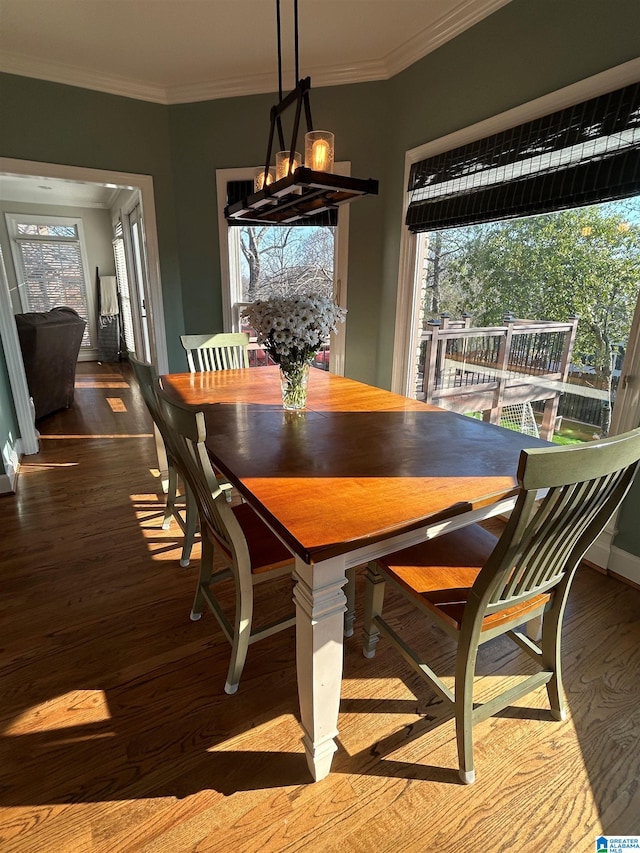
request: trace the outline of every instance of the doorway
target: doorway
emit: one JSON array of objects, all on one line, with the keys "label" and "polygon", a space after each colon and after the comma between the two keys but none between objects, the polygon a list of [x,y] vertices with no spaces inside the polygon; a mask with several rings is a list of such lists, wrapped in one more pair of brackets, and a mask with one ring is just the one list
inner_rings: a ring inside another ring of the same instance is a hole
[{"label": "doorway", "polygon": [[[147,332],[140,349],[156,365],[159,372],[168,372],[168,362],[160,275],[153,181],[150,176],[4,158],[0,158],[0,177],[8,181],[14,178],[35,178],[39,184],[56,186],[58,181],[69,185],[80,185],[88,189],[99,187],[115,192],[125,190],[137,197],[137,205],[126,211],[127,216],[134,210],[136,252],[139,259],[135,264],[138,281],[144,280],[143,294],[140,299],[132,300],[132,310],[135,316],[134,325],[141,329],[146,328]],[[20,436],[20,452],[28,454],[38,452],[38,434],[32,418],[20,347],[12,311],[12,303],[7,276],[3,274],[0,278],[2,316],[0,331]],[[49,204],[56,204],[52,193]]]}]

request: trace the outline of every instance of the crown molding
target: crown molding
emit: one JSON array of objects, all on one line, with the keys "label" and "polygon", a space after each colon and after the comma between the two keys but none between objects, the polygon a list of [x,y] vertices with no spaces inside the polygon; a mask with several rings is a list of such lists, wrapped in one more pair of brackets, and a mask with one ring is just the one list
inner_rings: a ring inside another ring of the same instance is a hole
[{"label": "crown molding", "polygon": [[277,91],[278,86],[276,74],[270,74],[253,75],[246,77],[236,77],[192,84],[168,87],[165,91],[165,103],[170,104],[188,103],[266,93]]},{"label": "crown molding", "polygon": [[111,75],[91,71],[63,63],[44,61],[20,54],[3,52],[0,58],[0,72],[53,82],[156,103],[167,104],[166,93],[164,88],[129,80]]},{"label": "crown molding", "polygon": [[443,16],[431,26],[419,32],[406,42],[388,54],[384,61],[387,79],[397,74],[462,33],[510,2],[510,0],[464,0],[457,7]]},{"label": "crown molding", "polygon": [[[9,73],[166,105],[204,101],[276,92],[278,88],[276,73],[225,78],[183,85],[162,87],[99,72],[94,72],[69,64],[45,61],[17,53],[4,52],[0,58],[0,71]],[[305,68],[305,74],[312,77],[314,88],[386,80],[394,76],[508,3],[511,0],[464,0],[458,6],[381,59],[340,65]],[[285,79],[293,79],[293,70],[284,68]]]},{"label": "crown molding", "polygon": [[[246,77],[238,77],[191,85],[170,87],[166,91],[166,103],[171,104],[186,103],[277,92],[278,82],[276,73]],[[312,78],[314,88],[388,79],[389,74],[383,60],[356,64],[347,64],[343,66],[321,67],[305,69],[305,73]],[[283,68],[283,79],[291,82],[290,89],[294,88],[294,69]],[[285,91],[290,91],[285,84]]]}]

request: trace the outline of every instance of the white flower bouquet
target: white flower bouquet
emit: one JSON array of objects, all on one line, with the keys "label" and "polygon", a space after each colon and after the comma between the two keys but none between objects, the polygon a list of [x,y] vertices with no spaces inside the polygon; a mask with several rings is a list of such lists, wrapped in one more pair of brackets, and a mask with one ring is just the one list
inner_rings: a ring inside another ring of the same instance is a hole
[{"label": "white flower bouquet", "polygon": [[277,297],[257,301],[245,309],[243,314],[257,334],[257,342],[267,351],[274,361],[285,371],[291,367],[311,363],[324,344],[328,341],[330,333],[337,331],[337,324],[344,321],[347,312],[327,297],[304,294],[290,297]]},{"label": "white flower bouquet", "polygon": [[337,324],[345,319],[346,311],[327,297],[307,294],[287,297],[277,297],[257,301],[243,310],[243,314],[257,334],[257,341],[269,354],[275,363],[280,366],[283,403],[284,408],[294,410],[303,409],[306,405],[307,385],[309,366],[324,344],[328,341],[330,333],[337,331]]}]

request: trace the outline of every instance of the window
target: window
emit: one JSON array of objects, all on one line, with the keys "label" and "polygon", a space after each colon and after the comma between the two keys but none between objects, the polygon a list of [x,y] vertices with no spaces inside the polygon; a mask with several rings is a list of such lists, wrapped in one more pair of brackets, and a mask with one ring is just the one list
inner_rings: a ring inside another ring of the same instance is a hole
[{"label": "window", "polygon": [[[478,408],[477,402],[491,403],[480,408],[496,422],[509,399],[519,408],[546,401],[544,437],[552,438],[561,395],[565,415],[573,417],[571,435],[586,440],[609,431],[617,376],[626,348],[638,296],[639,253],[638,204],[628,200],[640,193],[640,84],[634,83],[469,143],[414,162],[409,173],[406,224],[412,232],[426,234],[429,255],[424,281],[430,297],[421,306],[428,320],[444,308],[466,311],[474,329],[449,330],[437,345],[441,355],[435,357],[436,327],[414,332],[414,340],[422,337],[424,353],[431,352],[423,384],[428,397],[436,392],[452,406]],[[569,321],[574,314],[582,317],[574,330],[564,330],[565,344],[551,330],[552,324]],[[519,349],[530,348],[527,357],[513,354],[514,363],[506,359],[517,339]],[[490,359],[486,343],[490,336],[496,356]],[[452,306],[441,304],[448,285]],[[467,364],[470,344],[479,350]],[[509,314],[525,320],[510,323],[503,318]],[[504,344],[494,333],[503,326]],[[421,239],[417,256],[426,257]],[[457,390],[446,387],[453,380]]]},{"label": "window", "polygon": [[619,394],[623,361],[629,348],[634,312],[639,301],[640,263],[640,197],[622,201],[421,234],[419,251],[423,257],[421,315],[417,330],[416,396],[465,413],[482,412],[493,421],[563,444],[577,443],[610,433],[613,407]]},{"label": "window", "polygon": [[114,227],[115,236],[112,242],[113,246],[116,276],[120,298],[124,341],[128,351],[136,352],[132,312],[132,305],[126,259],[122,222],[118,220]]},{"label": "window", "polygon": [[10,214],[6,214],[8,229],[11,237],[20,302],[23,310],[31,312],[46,312],[57,306],[67,306],[73,308],[87,323],[82,342],[84,351],[94,348],[93,295],[88,283],[86,253],[81,221],[67,218]]},{"label": "window", "polygon": [[[554,188],[562,191],[565,207],[637,195],[640,191],[638,170],[639,156],[637,137],[639,126],[637,104],[637,67],[627,63],[423,145],[405,152],[405,178],[408,189],[401,219],[410,226],[402,230],[396,315],[392,386],[398,393],[411,394],[413,381],[413,354],[417,348],[415,319],[420,308],[420,266],[422,262],[417,231],[426,232],[467,223],[542,212],[537,202],[552,197]],[[563,145],[563,134],[555,132],[552,146],[544,144],[544,136],[551,120],[565,120],[566,141],[579,140],[580,146]],[[598,125],[598,114],[606,119],[607,112],[611,117],[614,134],[609,133],[607,121]],[[508,175],[519,178],[512,188],[502,182]],[[584,164],[575,158],[583,143],[586,156]],[[502,136],[505,146],[501,152],[491,144]],[[599,186],[598,197],[582,195],[595,186]],[[621,111],[609,110],[616,97]],[[625,126],[618,139],[615,134],[622,120]],[[459,157],[465,150],[469,155],[467,165]],[[549,172],[534,171],[546,163]],[[598,180],[582,180],[590,174]],[[462,193],[449,196],[449,189]],[[556,168],[563,165],[568,167],[566,171]],[[606,195],[613,188],[615,195]]]},{"label": "window", "polygon": [[[228,246],[228,253],[221,251],[224,322],[226,331],[252,330],[244,328],[241,318],[242,308],[257,299],[311,291],[331,296],[340,305],[346,308],[346,249],[348,237],[348,208],[340,208],[336,226],[329,217],[322,225],[247,225],[227,226],[223,211],[227,200],[227,186],[253,177],[256,168],[245,169],[217,170],[220,246]],[[344,370],[344,325],[340,325],[338,332],[316,360],[316,366],[342,374]],[[252,363],[264,363],[263,354],[258,350],[252,358]],[[341,165],[343,173],[347,172],[346,164],[337,164],[336,169]]]}]

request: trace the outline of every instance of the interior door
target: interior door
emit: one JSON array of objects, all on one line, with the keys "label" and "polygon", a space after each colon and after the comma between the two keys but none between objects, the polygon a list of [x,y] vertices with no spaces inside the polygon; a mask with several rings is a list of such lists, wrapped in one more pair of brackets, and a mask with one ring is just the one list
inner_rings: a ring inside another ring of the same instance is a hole
[{"label": "interior door", "polygon": [[136,340],[136,350],[138,357],[148,361],[155,362],[155,344],[151,312],[152,301],[149,296],[149,280],[142,206],[138,201],[123,219],[125,245],[127,249],[129,282],[131,298],[135,303],[138,310],[133,310],[133,315],[138,317]]}]

